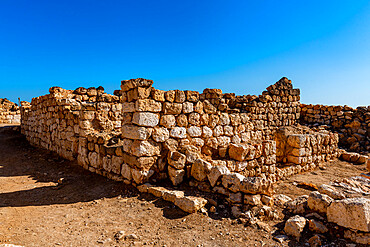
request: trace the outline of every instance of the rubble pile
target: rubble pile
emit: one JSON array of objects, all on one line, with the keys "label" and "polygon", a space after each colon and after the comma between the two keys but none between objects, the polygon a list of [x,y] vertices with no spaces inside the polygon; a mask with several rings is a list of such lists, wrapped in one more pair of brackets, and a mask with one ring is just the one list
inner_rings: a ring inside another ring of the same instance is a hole
[{"label": "rubble pile", "polygon": [[19,124],[20,122],[20,118],[21,118],[19,106],[5,98],[0,98],[0,124]]}]

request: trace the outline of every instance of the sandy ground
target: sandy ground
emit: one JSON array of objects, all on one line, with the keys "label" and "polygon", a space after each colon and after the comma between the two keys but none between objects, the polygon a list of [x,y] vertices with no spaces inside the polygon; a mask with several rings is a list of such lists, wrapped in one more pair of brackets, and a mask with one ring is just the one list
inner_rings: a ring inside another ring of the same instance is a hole
[{"label": "sandy ground", "polygon": [[[246,227],[236,220],[229,217],[230,213],[205,215],[200,213],[188,215],[170,203],[146,194],[140,195],[134,187],[111,181],[103,177],[84,170],[73,162],[65,161],[54,154],[42,149],[31,147],[20,133],[9,130],[9,127],[0,127],[0,245],[7,243],[30,246],[188,246],[300,246],[292,241],[287,241],[283,245],[273,240],[272,235],[282,233],[277,227],[281,227],[281,222],[268,222],[272,231],[267,231],[250,226]],[[329,163],[326,170],[319,170],[301,175],[295,176],[278,184],[277,192],[293,197],[303,194],[309,194],[309,190],[295,186],[293,182],[301,181],[314,183],[318,185],[339,177],[349,177],[366,171],[364,166],[358,166],[338,161]],[[119,231],[124,231],[124,235],[129,237],[118,240],[114,236]],[[62,185],[58,185],[58,180],[64,178]]]}]

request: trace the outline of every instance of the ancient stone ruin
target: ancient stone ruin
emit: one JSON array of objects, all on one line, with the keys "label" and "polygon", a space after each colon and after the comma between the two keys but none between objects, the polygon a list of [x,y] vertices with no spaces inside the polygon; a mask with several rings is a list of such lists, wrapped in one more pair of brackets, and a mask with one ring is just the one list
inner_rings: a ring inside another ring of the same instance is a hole
[{"label": "ancient stone ruin", "polygon": [[[141,192],[147,192],[172,202],[185,211],[194,212],[202,208],[208,201],[202,198],[186,195],[186,191],[176,190],[154,185],[158,184],[171,184],[177,188],[184,184],[191,186],[203,191],[219,194],[225,198],[236,216],[242,215],[246,205],[252,205],[262,201],[269,205],[273,191],[273,185],[279,180],[295,174],[313,170],[323,162],[347,155],[352,162],[365,163],[370,162],[366,155],[358,155],[351,160],[352,155],[338,148],[338,144],[342,147],[358,152],[369,152],[370,107],[360,107],[356,109],[338,106],[300,105],[300,90],[294,88],[290,80],[283,78],[269,87],[259,96],[251,95],[237,96],[232,93],[224,93],[219,89],[206,89],[202,92],[176,90],[164,91],[153,88],[153,81],[140,78],[122,81],[121,88],[112,95],[105,93],[103,88],[78,88],[74,90],[67,90],[57,87],[50,88],[50,94],[34,98],[30,105],[24,105],[21,109],[21,130],[31,144],[50,150],[69,160],[77,160],[79,165],[92,172],[136,186]],[[365,215],[368,228],[362,226],[361,231],[369,232],[370,215]],[[301,224],[299,218],[290,220],[289,224]],[[369,207],[369,201],[363,202]],[[314,199],[321,203],[322,199]],[[341,207],[340,203],[334,207]]]},{"label": "ancient stone ruin", "polygon": [[20,122],[20,111],[19,106],[5,98],[0,98],[0,124],[19,124]]}]

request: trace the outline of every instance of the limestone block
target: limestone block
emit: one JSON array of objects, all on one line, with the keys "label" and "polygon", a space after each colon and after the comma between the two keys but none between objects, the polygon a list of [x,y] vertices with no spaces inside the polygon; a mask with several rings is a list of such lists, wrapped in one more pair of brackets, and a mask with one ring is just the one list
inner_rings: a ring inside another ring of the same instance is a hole
[{"label": "limestone block", "polygon": [[191,102],[197,102],[199,99],[199,92],[195,91],[185,91],[186,99]]},{"label": "limestone block", "polygon": [[304,147],[304,145],[306,141],[306,136],[302,134],[291,134],[293,135],[289,135],[287,140],[287,144],[293,147],[298,148]]},{"label": "limestone block", "polygon": [[161,198],[166,190],[167,192],[168,190],[166,188],[158,186],[151,186],[149,187],[148,188],[148,193],[149,193],[155,196],[156,197],[157,197]]},{"label": "limestone block", "polygon": [[202,129],[200,127],[194,126],[192,126],[187,129],[188,134],[192,137],[198,137],[202,135]]},{"label": "limestone block", "polygon": [[158,125],[159,121],[159,117],[157,114],[148,112],[135,112],[133,115],[133,117],[132,122],[140,126],[154,127],[154,126]]},{"label": "limestone block", "polygon": [[202,130],[202,137],[203,137],[207,138],[212,137],[213,133],[212,129],[208,128],[210,127],[204,126],[202,128],[203,132]]},{"label": "limestone block", "polygon": [[171,115],[165,115],[161,116],[160,124],[165,127],[168,128],[174,127],[176,124],[176,120],[175,116]]},{"label": "limestone block", "polygon": [[226,113],[221,113],[219,121],[220,126],[221,125],[229,125],[230,123],[230,119],[228,114]]},{"label": "limestone block", "polygon": [[212,187],[214,187],[216,184],[218,180],[221,176],[226,174],[230,174],[230,172],[228,168],[224,165],[216,165],[218,166],[213,166],[210,170],[210,171],[207,175],[209,181]]},{"label": "limestone block", "polygon": [[326,195],[320,194],[320,193],[316,191],[309,193],[309,197],[307,201],[307,206],[312,210],[321,213],[326,213],[329,206],[333,201],[334,200],[330,197]]},{"label": "limestone block", "polygon": [[208,162],[204,160],[200,159],[198,159],[192,164],[191,171],[191,176],[195,178],[196,180],[200,181],[204,181],[207,177],[207,175],[210,171],[212,167],[212,165]]},{"label": "limestone block", "polygon": [[151,156],[160,155],[160,147],[154,143],[153,143],[146,141],[136,140],[132,143],[130,153],[138,157],[145,156]]},{"label": "limestone block", "polygon": [[179,152],[175,151],[170,151],[168,154],[168,158],[167,158],[169,165],[177,169],[183,169],[185,167],[186,157],[185,155]]},{"label": "limestone block", "polygon": [[130,181],[132,180],[131,170],[130,166],[126,165],[128,164],[123,163],[122,166],[121,171],[121,175],[126,179]]},{"label": "limestone block", "polygon": [[179,184],[183,181],[185,173],[185,170],[181,169],[176,169],[171,166],[169,166],[168,169],[168,174],[171,181],[174,186],[180,185]]},{"label": "limestone block", "polygon": [[142,140],[146,140],[150,137],[152,130],[151,128],[144,127],[133,125],[123,125],[121,129],[122,133],[122,138],[133,139]]},{"label": "limestone block", "polygon": [[220,125],[219,125],[215,127],[213,131],[213,135],[216,137],[220,136],[224,134],[223,127]]},{"label": "limestone block", "polygon": [[190,196],[186,196],[184,197],[176,198],[175,201],[175,205],[177,206],[184,211],[190,213],[194,213],[201,209],[202,208],[207,204],[207,200],[203,198],[199,197]]},{"label": "limestone block", "polygon": [[157,142],[164,142],[168,139],[170,135],[168,129],[163,127],[155,127],[153,131],[152,138]]},{"label": "limestone block", "polygon": [[230,173],[222,176],[222,185],[226,188],[234,192],[237,192],[241,190],[242,182],[243,181],[245,177],[242,175],[238,173]]},{"label": "limestone block", "polygon": [[195,112],[193,112],[189,114],[188,119],[189,124],[194,125],[200,125],[200,114]]},{"label": "limestone block", "polygon": [[249,205],[256,206],[262,205],[261,199],[261,195],[258,194],[256,195],[245,194],[244,197],[244,203]]},{"label": "limestone block", "polygon": [[123,163],[123,157],[113,156],[112,157],[112,165],[111,163],[112,169],[110,170],[114,173],[119,174],[121,173],[121,166]]},{"label": "limestone block", "polygon": [[287,220],[285,224],[284,230],[287,235],[295,237],[298,241],[303,231],[307,221],[306,218],[302,217],[298,215],[295,215]]},{"label": "limestone block", "polygon": [[178,126],[182,127],[186,127],[188,124],[187,116],[184,114],[179,114],[181,115],[177,116],[176,121]]},{"label": "limestone block", "polygon": [[184,102],[183,105],[182,110],[184,114],[193,112],[193,103],[189,102]]},{"label": "limestone block", "polygon": [[174,203],[177,198],[181,198],[184,197],[184,192],[182,191],[172,190],[168,190],[163,192],[163,199],[167,201],[169,201],[173,203]]},{"label": "limestone block", "polygon": [[122,112],[124,113],[135,112],[135,103],[131,102],[132,103],[127,102],[123,102],[122,105]]},{"label": "limestone block", "polygon": [[240,161],[244,161],[249,152],[250,148],[249,148],[250,146],[249,145],[241,144],[230,144],[229,147],[229,154],[230,158],[236,160]]},{"label": "limestone block", "polygon": [[163,108],[164,114],[171,114],[176,115],[181,114],[182,110],[182,106],[184,106],[180,103],[172,103],[167,102],[163,103]]},{"label": "limestone block", "polygon": [[152,88],[151,94],[152,98],[156,101],[163,102],[165,101],[165,91],[160,90]]},{"label": "limestone block", "polygon": [[272,183],[268,179],[261,177],[245,177],[241,183],[240,190],[242,192],[252,194],[271,194],[272,190]]},{"label": "limestone block", "polygon": [[141,184],[147,181],[154,173],[154,171],[152,170],[142,171],[144,170],[131,169],[132,178],[136,182],[134,183]]},{"label": "limestone block", "polygon": [[183,139],[181,138],[186,138],[187,134],[186,136],[186,128],[182,127],[175,127],[171,129],[170,134],[171,137],[178,138]]},{"label": "limestone block", "polygon": [[138,99],[135,103],[135,110],[139,112],[160,112],[162,109],[162,104],[152,99]]},{"label": "limestone block", "polygon": [[366,232],[370,232],[370,199],[364,198],[347,198],[349,199],[337,200],[333,201],[327,209],[327,218],[329,222],[333,222],[341,226],[355,230],[358,230]]}]

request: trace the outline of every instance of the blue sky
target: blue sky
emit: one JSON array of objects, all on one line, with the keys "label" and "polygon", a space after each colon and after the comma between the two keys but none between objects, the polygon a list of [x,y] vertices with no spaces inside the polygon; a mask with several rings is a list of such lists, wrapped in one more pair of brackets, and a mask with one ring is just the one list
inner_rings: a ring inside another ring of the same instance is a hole
[{"label": "blue sky", "polygon": [[234,92],[238,94],[259,94],[268,86],[284,76],[291,78],[295,87],[301,88],[301,102],[351,106],[370,105],[370,1],[314,1],[252,1],[242,0],[166,1],[162,0],[150,1],[139,0],[131,1],[77,1],[0,0],[0,98],[6,97],[13,101],[19,98],[29,101],[33,97],[46,94],[50,86],[59,86],[68,89],[103,85],[109,94],[119,88],[121,80],[142,77],[154,80],[154,87],[165,90],[177,89],[201,91],[205,88],[220,88],[225,92]]}]

